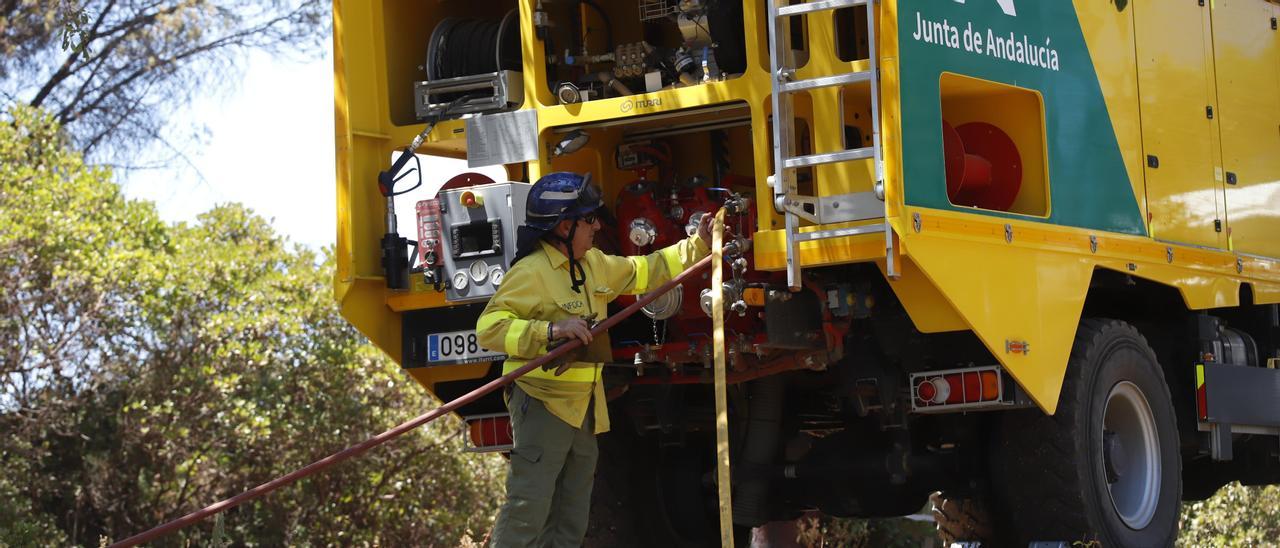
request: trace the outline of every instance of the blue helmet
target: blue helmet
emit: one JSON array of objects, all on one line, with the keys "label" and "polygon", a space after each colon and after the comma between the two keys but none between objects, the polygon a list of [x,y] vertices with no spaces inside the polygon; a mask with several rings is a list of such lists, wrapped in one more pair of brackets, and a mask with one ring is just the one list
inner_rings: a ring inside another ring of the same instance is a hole
[{"label": "blue helmet", "polygon": [[543,231],[550,231],[560,220],[583,218],[604,206],[601,190],[591,182],[589,173],[582,175],[570,172],[554,172],[541,177],[533,186],[528,196],[526,204],[526,225]]}]

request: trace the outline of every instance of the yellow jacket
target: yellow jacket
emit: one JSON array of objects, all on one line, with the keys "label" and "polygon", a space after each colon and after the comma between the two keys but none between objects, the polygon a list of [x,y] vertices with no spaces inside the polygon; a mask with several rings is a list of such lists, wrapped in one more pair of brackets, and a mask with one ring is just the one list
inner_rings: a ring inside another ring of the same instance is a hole
[{"label": "yellow jacket", "polygon": [[[578,294],[571,289],[568,273],[568,257],[544,240],[540,248],[519,261],[507,272],[501,285],[476,322],[480,346],[508,353],[503,374],[513,371],[546,352],[548,323],[574,317],[596,314],[596,320],[603,320],[607,313],[607,304],[619,295],[644,293],[661,285],[709,254],[709,245],[696,235],[646,256],[625,257],[608,255],[593,247],[580,261],[586,276],[586,283]],[[591,362],[575,362],[561,377],[537,367],[516,381],[525,392],[541,401],[552,414],[577,428],[583,426],[589,404],[594,395],[595,434],[609,431],[606,401],[601,375],[602,362],[609,360],[607,334],[595,338],[586,357]]]}]

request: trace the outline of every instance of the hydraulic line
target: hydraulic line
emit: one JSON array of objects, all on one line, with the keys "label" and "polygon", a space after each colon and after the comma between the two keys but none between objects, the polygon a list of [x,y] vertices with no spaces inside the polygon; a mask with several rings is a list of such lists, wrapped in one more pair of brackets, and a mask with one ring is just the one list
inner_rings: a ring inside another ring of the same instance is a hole
[{"label": "hydraulic line", "polygon": [[[354,457],[455,410],[511,382],[530,371],[583,346],[579,339],[572,340],[531,361],[518,369],[439,407],[356,445],[351,446],[284,476],[275,479],[242,493],[141,533],[112,544],[109,548],[132,547],[155,539],[257,498]],[[677,286],[704,272],[711,265],[712,257],[708,256],[616,314],[596,324],[591,330],[592,336],[598,336]],[[717,224],[722,232],[724,224]]]}]

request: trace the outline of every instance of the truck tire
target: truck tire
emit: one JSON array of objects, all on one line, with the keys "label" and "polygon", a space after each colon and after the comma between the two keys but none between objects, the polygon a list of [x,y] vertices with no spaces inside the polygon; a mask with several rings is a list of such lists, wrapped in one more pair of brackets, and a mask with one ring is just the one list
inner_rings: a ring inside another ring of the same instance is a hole
[{"label": "truck tire", "polygon": [[974,498],[955,497],[943,492],[934,492],[929,498],[939,538],[946,547],[958,542],[971,542],[990,543],[994,541],[990,514],[984,501]]},{"label": "truck tire", "polygon": [[995,446],[1000,453],[992,462],[1003,463],[1002,470],[992,470],[1003,506],[1014,513],[1011,520],[1018,545],[1034,541],[1099,542],[1104,546],[1172,546],[1176,538],[1181,496],[1181,457],[1173,407],[1163,373],[1151,348],[1135,328],[1119,320],[1084,319],[1078,330],[1055,415],[1049,416],[1037,410],[1006,413]]}]

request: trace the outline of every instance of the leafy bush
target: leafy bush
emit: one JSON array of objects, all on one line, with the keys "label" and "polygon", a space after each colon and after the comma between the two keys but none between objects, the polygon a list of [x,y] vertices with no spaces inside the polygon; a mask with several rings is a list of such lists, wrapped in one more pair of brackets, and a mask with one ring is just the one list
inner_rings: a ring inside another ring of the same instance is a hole
[{"label": "leafy bush", "polygon": [[1234,482],[1225,486],[1212,497],[1203,501],[1184,505],[1178,546],[1255,546],[1274,545],[1280,537],[1280,486],[1248,487]]},{"label": "leafy bush", "polygon": [[[331,258],[290,244],[264,220],[238,204],[217,205],[192,224],[166,225],[149,203],[126,199],[105,169],[83,164],[47,114],[16,107],[0,123],[0,468],[0,543],[19,545],[98,545],[100,537],[120,539],[282,475],[439,405],[338,315],[330,290]],[[224,532],[231,543],[249,545],[456,545],[467,532],[487,530],[501,495],[502,459],[461,453],[460,424],[454,419],[426,427],[352,461],[228,513]],[[180,532],[177,542],[207,539],[212,522]]]}]

